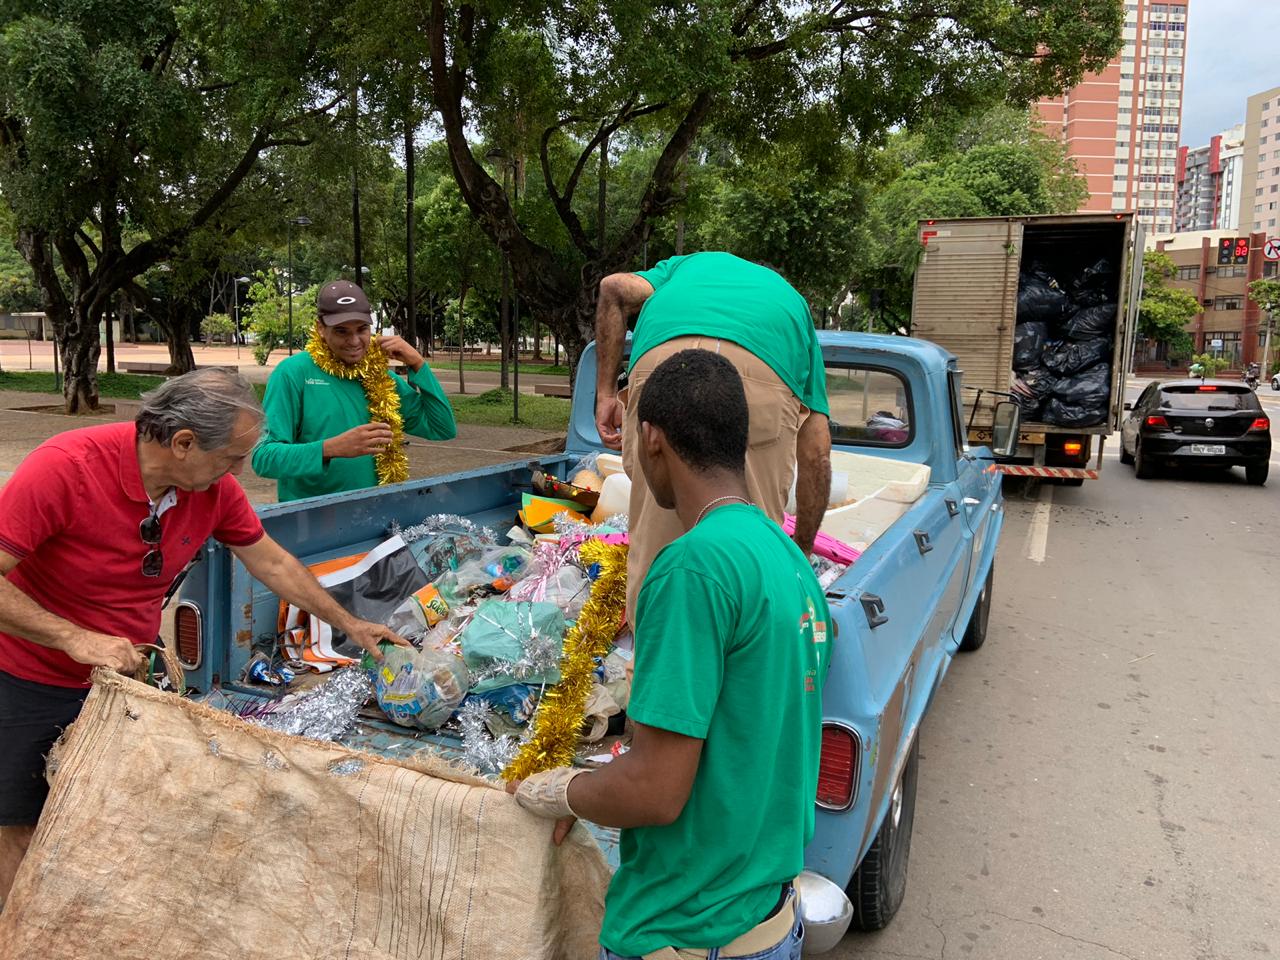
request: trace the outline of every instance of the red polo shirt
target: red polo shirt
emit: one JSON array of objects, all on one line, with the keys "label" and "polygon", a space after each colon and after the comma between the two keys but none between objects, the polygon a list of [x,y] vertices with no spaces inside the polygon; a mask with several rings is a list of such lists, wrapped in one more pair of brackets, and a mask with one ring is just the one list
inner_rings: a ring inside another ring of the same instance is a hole
[{"label": "red polo shirt", "polygon": [[[149,515],[150,503],[141,479],[133,423],[118,423],[69,431],[47,440],[28,456],[0,491],[0,548],[21,561],[6,578],[47,611],[90,630],[131,639],[135,644],[154,642],[160,625],[162,595],[210,535],[230,546],[249,546],[265,534],[238,481],[228,474],[204,492],[177,491],[177,503],[161,515],[162,575],[150,579],[141,573],[142,559],[151,547],[142,541],[138,525]],[[0,631],[0,670],[21,679],[62,687],[86,686],[91,669],[60,652]]]}]

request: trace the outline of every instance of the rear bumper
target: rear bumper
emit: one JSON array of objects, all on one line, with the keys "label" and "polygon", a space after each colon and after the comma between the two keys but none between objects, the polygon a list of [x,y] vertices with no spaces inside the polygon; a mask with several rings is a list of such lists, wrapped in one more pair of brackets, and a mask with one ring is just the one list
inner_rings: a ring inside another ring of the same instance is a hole
[{"label": "rear bumper", "polygon": [[1039,478],[1078,479],[1097,479],[1099,475],[1098,470],[1085,468],[1041,466],[998,463],[996,468],[1005,475]]}]

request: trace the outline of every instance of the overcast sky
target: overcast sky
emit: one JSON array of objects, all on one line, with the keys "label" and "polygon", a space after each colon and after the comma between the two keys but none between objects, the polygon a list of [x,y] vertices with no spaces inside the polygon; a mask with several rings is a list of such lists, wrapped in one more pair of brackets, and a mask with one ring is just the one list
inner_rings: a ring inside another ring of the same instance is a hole
[{"label": "overcast sky", "polygon": [[1188,44],[1182,125],[1182,143],[1192,147],[1207,144],[1211,137],[1245,120],[1246,100],[1249,96],[1280,85],[1280,56],[1277,52],[1277,40],[1280,36],[1280,3],[1275,0],[1189,0]]}]

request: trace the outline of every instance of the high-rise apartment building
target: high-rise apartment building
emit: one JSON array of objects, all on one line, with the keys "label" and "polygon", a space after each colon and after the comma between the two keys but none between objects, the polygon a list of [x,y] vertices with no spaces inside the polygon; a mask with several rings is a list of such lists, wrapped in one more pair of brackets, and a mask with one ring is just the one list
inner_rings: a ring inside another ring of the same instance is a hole
[{"label": "high-rise apartment building", "polygon": [[1063,96],[1042,101],[1038,107],[1047,131],[1062,135],[1069,153],[1088,182],[1089,196],[1083,211],[1137,210],[1139,220],[1158,232],[1174,231],[1188,0],[1129,0],[1125,5],[1124,48],[1101,73],[1090,74]]},{"label": "high-rise apartment building", "polygon": [[1241,215],[1241,226],[1273,236],[1280,235],[1277,227],[1280,222],[1280,86],[1249,97],[1247,104],[1244,140]]},{"label": "high-rise apartment building", "polygon": [[1241,124],[1211,139],[1209,145],[1192,149],[1184,146],[1179,149],[1177,165],[1177,200],[1175,214],[1175,230],[1180,232],[1222,229],[1235,230],[1239,223],[1240,205],[1244,160],[1244,125]]}]

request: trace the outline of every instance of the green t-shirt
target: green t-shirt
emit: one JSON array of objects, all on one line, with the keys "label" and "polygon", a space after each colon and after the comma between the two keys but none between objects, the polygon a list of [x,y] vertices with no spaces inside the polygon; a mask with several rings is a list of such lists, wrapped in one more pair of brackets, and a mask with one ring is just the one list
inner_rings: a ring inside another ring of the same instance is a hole
[{"label": "green t-shirt", "polygon": [[[333,377],[320,370],[305,350],[281,362],[268,380],[263,403],[265,418],[262,439],[252,455],[252,467],[258,475],[277,480],[279,502],[377,486],[375,457],[323,459],[323,441],[371,421],[362,383],[356,380]],[[448,440],[457,434],[452,408],[441,385],[426,363],[407,380],[391,373],[400,399],[404,433],[432,440]]]},{"label": "green t-shirt", "polygon": [[779,526],[754,506],[730,505],[713,510],[700,524],[658,553],[638,598],[635,677],[628,713],[636,722],[704,740],[695,782],[681,815],[672,825],[622,830],[619,868],[609,888],[600,943],[621,956],[638,956],[664,947],[705,948],[724,946],[763,920],[779,899],[780,887],[803,869],[803,850],[813,835],[822,720],[821,691],[829,659],[829,613],[824,594],[804,556]]},{"label": "green t-shirt", "polygon": [[767,363],[799,399],[813,411],[829,415],[823,358],[807,302],[785,279],[772,270],[723,252],[706,252],[670,258],[639,274],[655,288],[645,303],[636,322],[631,353],[631,365],[650,349],[677,337],[710,336],[736,343]]}]

